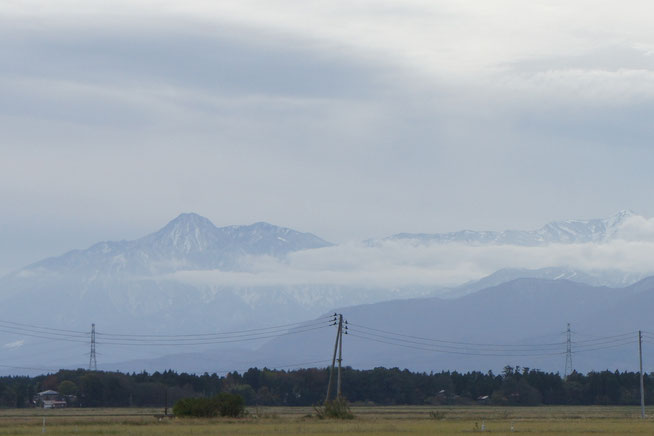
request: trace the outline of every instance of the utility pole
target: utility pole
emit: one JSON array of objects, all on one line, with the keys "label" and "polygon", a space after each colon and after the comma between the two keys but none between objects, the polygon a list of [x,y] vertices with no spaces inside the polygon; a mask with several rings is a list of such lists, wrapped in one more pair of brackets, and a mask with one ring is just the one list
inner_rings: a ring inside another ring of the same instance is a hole
[{"label": "utility pole", "polygon": [[566,357],[564,375],[564,379],[567,379],[567,377],[572,371],[572,347],[571,332],[570,323],[567,323],[566,338]]},{"label": "utility pole", "polygon": [[339,316],[339,351],[338,362],[337,385],[337,399],[341,399],[341,381],[342,359],[342,353],[343,331],[343,316],[341,313]]},{"label": "utility pole", "polygon": [[[330,369],[328,385],[326,398],[325,403],[329,401],[331,394],[333,375],[336,359],[342,326],[342,315],[340,315],[338,323],[337,333],[334,348],[332,363]],[[332,325],[336,325],[335,321]],[[333,319],[336,321],[336,318]],[[333,315],[336,316],[336,314]]]},{"label": "utility pole", "polygon": [[89,365],[89,370],[92,371],[97,371],[96,348],[95,326],[94,322],[92,325],[91,336],[91,345]]},{"label": "utility pole", "polygon": [[642,332],[640,329],[638,333],[639,351],[639,356],[640,378],[640,391],[641,413],[641,418],[644,419],[645,417],[644,389],[643,369],[642,358]]}]

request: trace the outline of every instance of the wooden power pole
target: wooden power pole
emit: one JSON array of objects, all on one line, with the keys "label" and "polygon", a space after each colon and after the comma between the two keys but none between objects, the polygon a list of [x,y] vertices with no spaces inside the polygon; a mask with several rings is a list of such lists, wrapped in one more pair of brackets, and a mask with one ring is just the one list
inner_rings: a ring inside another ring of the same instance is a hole
[{"label": "wooden power pole", "polygon": [[337,399],[340,399],[342,395],[341,386],[342,359],[342,353],[343,331],[343,316],[341,313],[339,316],[338,339],[339,346],[338,357],[338,362],[337,385]]},{"label": "wooden power pole", "polygon": [[639,356],[640,378],[640,391],[641,413],[641,418],[645,419],[645,414],[644,391],[643,369],[642,356],[642,331],[639,330],[638,334],[639,350]]},{"label": "wooden power pole", "polygon": [[[340,315],[339,318],[336,338],[333,355],[332,362],[330,369],[328,385],[326,398],[325,403],[329,401],[331,394],[332,385],[334,368],[335,367],[337,351],[338,351],[341,338],[342,326],[342,315]],[[339,382],[339,387],[340,385],[340,358],[339,361],[339,372],[338,376]],[[338,390],[340,391],[340,386]]]}]

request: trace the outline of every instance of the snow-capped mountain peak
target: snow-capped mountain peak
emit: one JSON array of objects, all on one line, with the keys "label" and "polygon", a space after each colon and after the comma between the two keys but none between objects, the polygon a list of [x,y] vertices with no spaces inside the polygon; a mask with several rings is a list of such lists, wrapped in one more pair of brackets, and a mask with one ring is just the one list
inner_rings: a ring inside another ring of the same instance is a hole
[{"label": "snow-capped mountain peak", "polygon": [[638,216],[636,213],[630,210],[622,210],[608,218],[604,220],[606,226],[611,229],[620,227],[630,218]]},{"label": "snow-capped mountain peak", "polygon": [[142,275],[158,274],[181,270],[199,270],[214,269],[231,270],[239,268],[240,257],[264,255],[280,257],[295,251],[324,247],[333,245],[312,234],[300,232],[287,228],[261,222],[250,225],[216,227],[210,220],[195,213],[184,213],[175,218],[158,231],[134,241],[108,242],[98,243],[85,250],[75,250],[58,257],[47,259],[25,268],[56,271],[88,271],[94,273],[112,274],[125,272]]},{"label": "snow-capped mountain peak", "polygon": [[210,220],[195,213],[183,213],[168,223],[165,227],[153,234],[143,239],[142,243],[149,244],[156,244],[160,248],[167,247],[174,250],[179,253],[187,253],[206,250],[214,241],[217,228]]},{"label": "snow-capped mountain peak", "polygon": [[607,218],[601,219],[579,220],[568,220],[551,222],[536,230],[531,231],[507,230],[499,232],[491,231],[476,231],[466,230],[448,233],[425,234],[403,233],[390,236],[386,240],[411,240],[421,243],[449,243],[453,242],[477,245],[484,244],[497,244],[530,246],[545,245],[553,243],[576,243],[605,242],[617,236],[621,228],[627,220],[637,215],[629,210],[622,210]]}]

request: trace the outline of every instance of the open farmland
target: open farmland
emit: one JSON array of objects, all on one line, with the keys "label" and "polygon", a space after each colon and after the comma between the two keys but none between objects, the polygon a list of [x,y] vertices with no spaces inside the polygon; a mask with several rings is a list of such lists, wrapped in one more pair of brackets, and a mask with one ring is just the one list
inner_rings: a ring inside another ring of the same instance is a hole
[{"label": "open farmland", "polygon": [[[139,436],[162,435],[196,436],[221,434],[238,435],[332,435],[336,434],[365,435],[431,435],[466,434],[483,431],[504,434],[517,433],[534,435],[561,434],[575,435],[594,434],[616,435],[629,434],[654,434],[654,418],[640,420],[640,409],[633,407],[549,407],[519,408],[493,407],[398,407],[354,407],[355,419],[346,421],[320,420],[316,418],[312,408],[250,408],[248,417],[241,419],[160,419],[161,409],[74,409],[45,411],[36,409],[22,410],[4,410],[0,412],[0,435],[33,435],[42,433],[45,417],[45,435],[128,435]],[[653,408],[647,410],[649,417],[654,413]]]}]

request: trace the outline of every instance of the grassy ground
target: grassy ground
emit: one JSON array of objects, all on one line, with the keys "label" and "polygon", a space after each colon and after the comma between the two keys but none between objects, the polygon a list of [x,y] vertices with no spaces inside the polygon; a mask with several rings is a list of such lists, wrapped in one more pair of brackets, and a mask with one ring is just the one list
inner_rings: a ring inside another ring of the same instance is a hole
[{"label": "grassy ground", "polygon": [[[568,435],[598,435],[654,434],[654,418],[640,420],[640,409],[632,407],[545,407],[523,408],[491,407],[354,407],[355,419],[347,421],[318,420],[311,408],[251,408],[246,419],[159,419],[162,409],[120,409],[0,410],[0,435],[37,435],[43,432],[43,421],[45,417],[45,434],[56,435],[125,435],[142,436],[165,435],[177,436],[242,435],[310,435],[314,436],[346,434],[351,435],[442,435],[475,433],[484,430],[495,434]],[[653,409],[646,412],[654,417]]]}]

